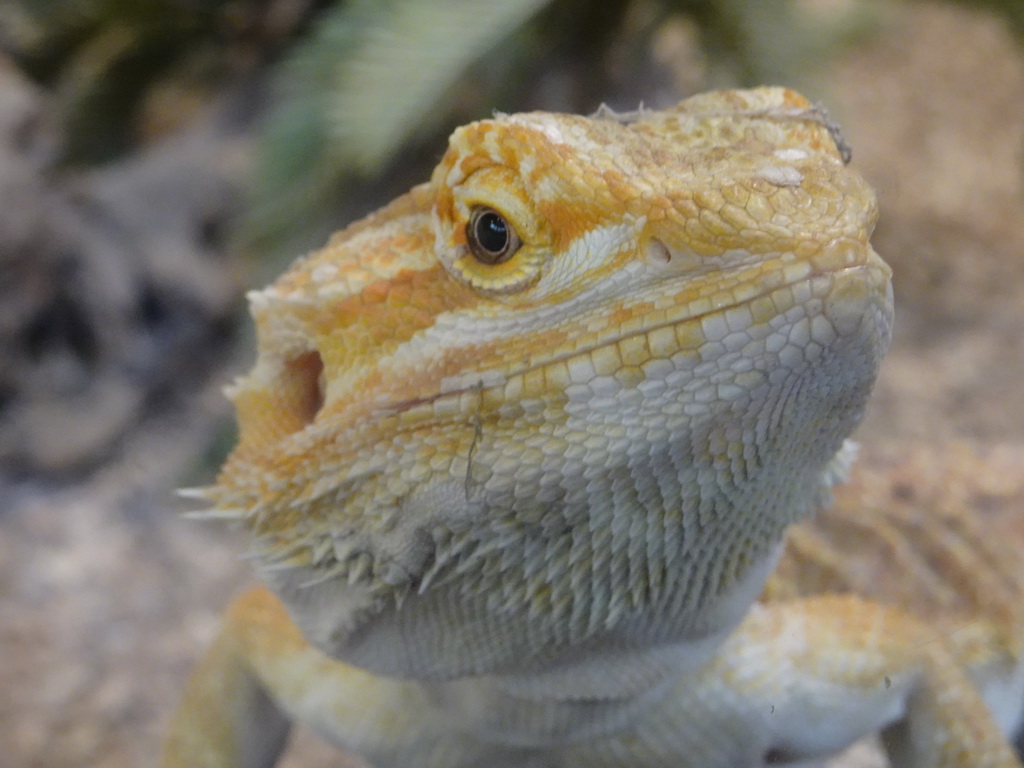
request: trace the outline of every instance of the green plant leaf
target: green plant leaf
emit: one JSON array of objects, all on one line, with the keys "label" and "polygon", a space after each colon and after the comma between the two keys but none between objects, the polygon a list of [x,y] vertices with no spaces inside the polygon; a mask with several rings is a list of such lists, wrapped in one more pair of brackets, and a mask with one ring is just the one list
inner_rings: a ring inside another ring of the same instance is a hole
[{"label": "green plant leaf", "polygon": [[371,172],[380,167],[438,104],[442,95],[468,66],[550,0],[432,0],[394,0],[388,3],[359,0],[341,8],[345,15],[374,13],[372,23],[362,23],[366,33],[360,44],[338,62],[336,85],[326,104],[331,139],[360,171]]}]

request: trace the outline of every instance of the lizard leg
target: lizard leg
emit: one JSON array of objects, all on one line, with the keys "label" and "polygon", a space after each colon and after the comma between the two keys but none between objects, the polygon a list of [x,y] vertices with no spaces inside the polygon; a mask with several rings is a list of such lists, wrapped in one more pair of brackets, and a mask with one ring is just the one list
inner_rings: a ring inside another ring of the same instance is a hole
[{"label": "lizard leg", "polygon": [[236,600],[220,632],[205,656],[190,676],[181,702],[175,712],[164,749],[162,768],[272,768],[284,746],[291,724],[268,694],[253,668],[252,645],[260,639],[254,635],[273,631],[270,617],[261,607],[257,589]]},{"label": "lizard leg", "polygon": [[380,677],[329,658],[307,644],[279,601],[265,588],[254,588],[237,599],[229,610],[224,628],[191,678],[171,727],[162,768],[269,768],[275,764],[284,745],[290,722],[300,723],[344,749],[364,757],[377,768],[404,766],[457,768],[461,766],[505,766],[535,764],[534,755],[526,751],[485,743],[461,731],[446,712],[418,682]]},{"label": "lizard leg", "polygon": [[680,680],[668,698],[628,730],[590,744],[565,750],[564,765],[584,764],[614,766],[688,766],[692,768],[750,768],[794,763],[835,754],[862,736],[881,731],[893,765],[902,768],[1020,768],[1021,764],[973,685],[940,635],[917,619],[900,611],[854,597],[831,595],[770,604],[758,604],[705,668]]}]

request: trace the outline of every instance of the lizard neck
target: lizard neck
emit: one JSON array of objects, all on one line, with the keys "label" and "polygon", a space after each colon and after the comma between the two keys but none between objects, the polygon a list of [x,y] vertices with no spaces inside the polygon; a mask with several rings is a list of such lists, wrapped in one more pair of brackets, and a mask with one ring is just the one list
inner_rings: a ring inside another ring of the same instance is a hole
[{"label": "lizard neck", "polygon": [[454,726],[508,746],[523,747],[548,747],[591,738],[625,727],[666,696],[678,679],[705,664],[742,618],[776,564],[782,548],[777,546],[766,558],[754,565],[716,607],[704,616],[704,633],[691,640],[640,649],[598,644],[577,655],[577,660],[534,672],[472,677],[423,684],[434,700],[453,717]]}]

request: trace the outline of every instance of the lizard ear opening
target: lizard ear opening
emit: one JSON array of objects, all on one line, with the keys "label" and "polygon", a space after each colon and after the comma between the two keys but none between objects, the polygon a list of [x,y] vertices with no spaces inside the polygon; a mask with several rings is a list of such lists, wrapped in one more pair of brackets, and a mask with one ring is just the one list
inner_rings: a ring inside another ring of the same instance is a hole
[{"label": "lizard ear opening", "polygon": [[319,352],[312,350],[285,362],[283,374],[282,389],[288,393],[287,400],[292,406],[294,416],[303,427],[313,422],[324,403],[323,376],[323,363]]}]

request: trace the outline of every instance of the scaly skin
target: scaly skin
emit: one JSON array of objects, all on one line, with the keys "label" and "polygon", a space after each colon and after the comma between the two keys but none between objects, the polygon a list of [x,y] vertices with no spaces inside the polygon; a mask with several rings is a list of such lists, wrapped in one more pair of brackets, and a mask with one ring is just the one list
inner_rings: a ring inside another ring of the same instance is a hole
[{"label": "scaly skin", "polygon": [[[764,651],[808,676],[776,704],[797,709],[830,677],[830,647],[788,647],[783,619],[821,626],[840,660],[885,622],[902,639],[865,671],[873,696],[866,729],[905,721],[950,744],[935,751],[895,737],[913,765],[1017,765],[994,725],[979,714],[978,759],[949,762],[967,739],[951,725],[978,697],[955,663],[904,647],[920,637],[912,620],[865,601],[837,623],[829,596],[762,602],[737,629],[775,563],[786,528],[819,507],[848,461],[844,441],[859,419],[890,335],[889,270],[868,245],[877,210],[871,190],[843,162],[834,130],[800,95],[781,89],[709,93],[662,112],[588,118],[540,113],[501,117],[459,128],[431,181],[346,229],[250,300],[260,338],[257,364],[233,389],[241,435],[215,486],[198,494],[214,505],[210,515],[240,520],[252,534],[254,562],[275,596],[259,588],[241,598],[189,687],[169,739],[165,766],[273,766],[290,719],[306,723],[380,766],[535,765],[762,765],[765,757],[822,754],[852,738],[846,725],[822,744],[800,742],[798,719],[701,759],[700,720],[724,733],[753,731],[747,705],[718,689],[750,674],[750,702],[765,696],[759,664],[744,665],[744,648]],[[890,672],[898,683],[880,691],[878,680]],[[946,691],[966,691],[943,710]]]}]

